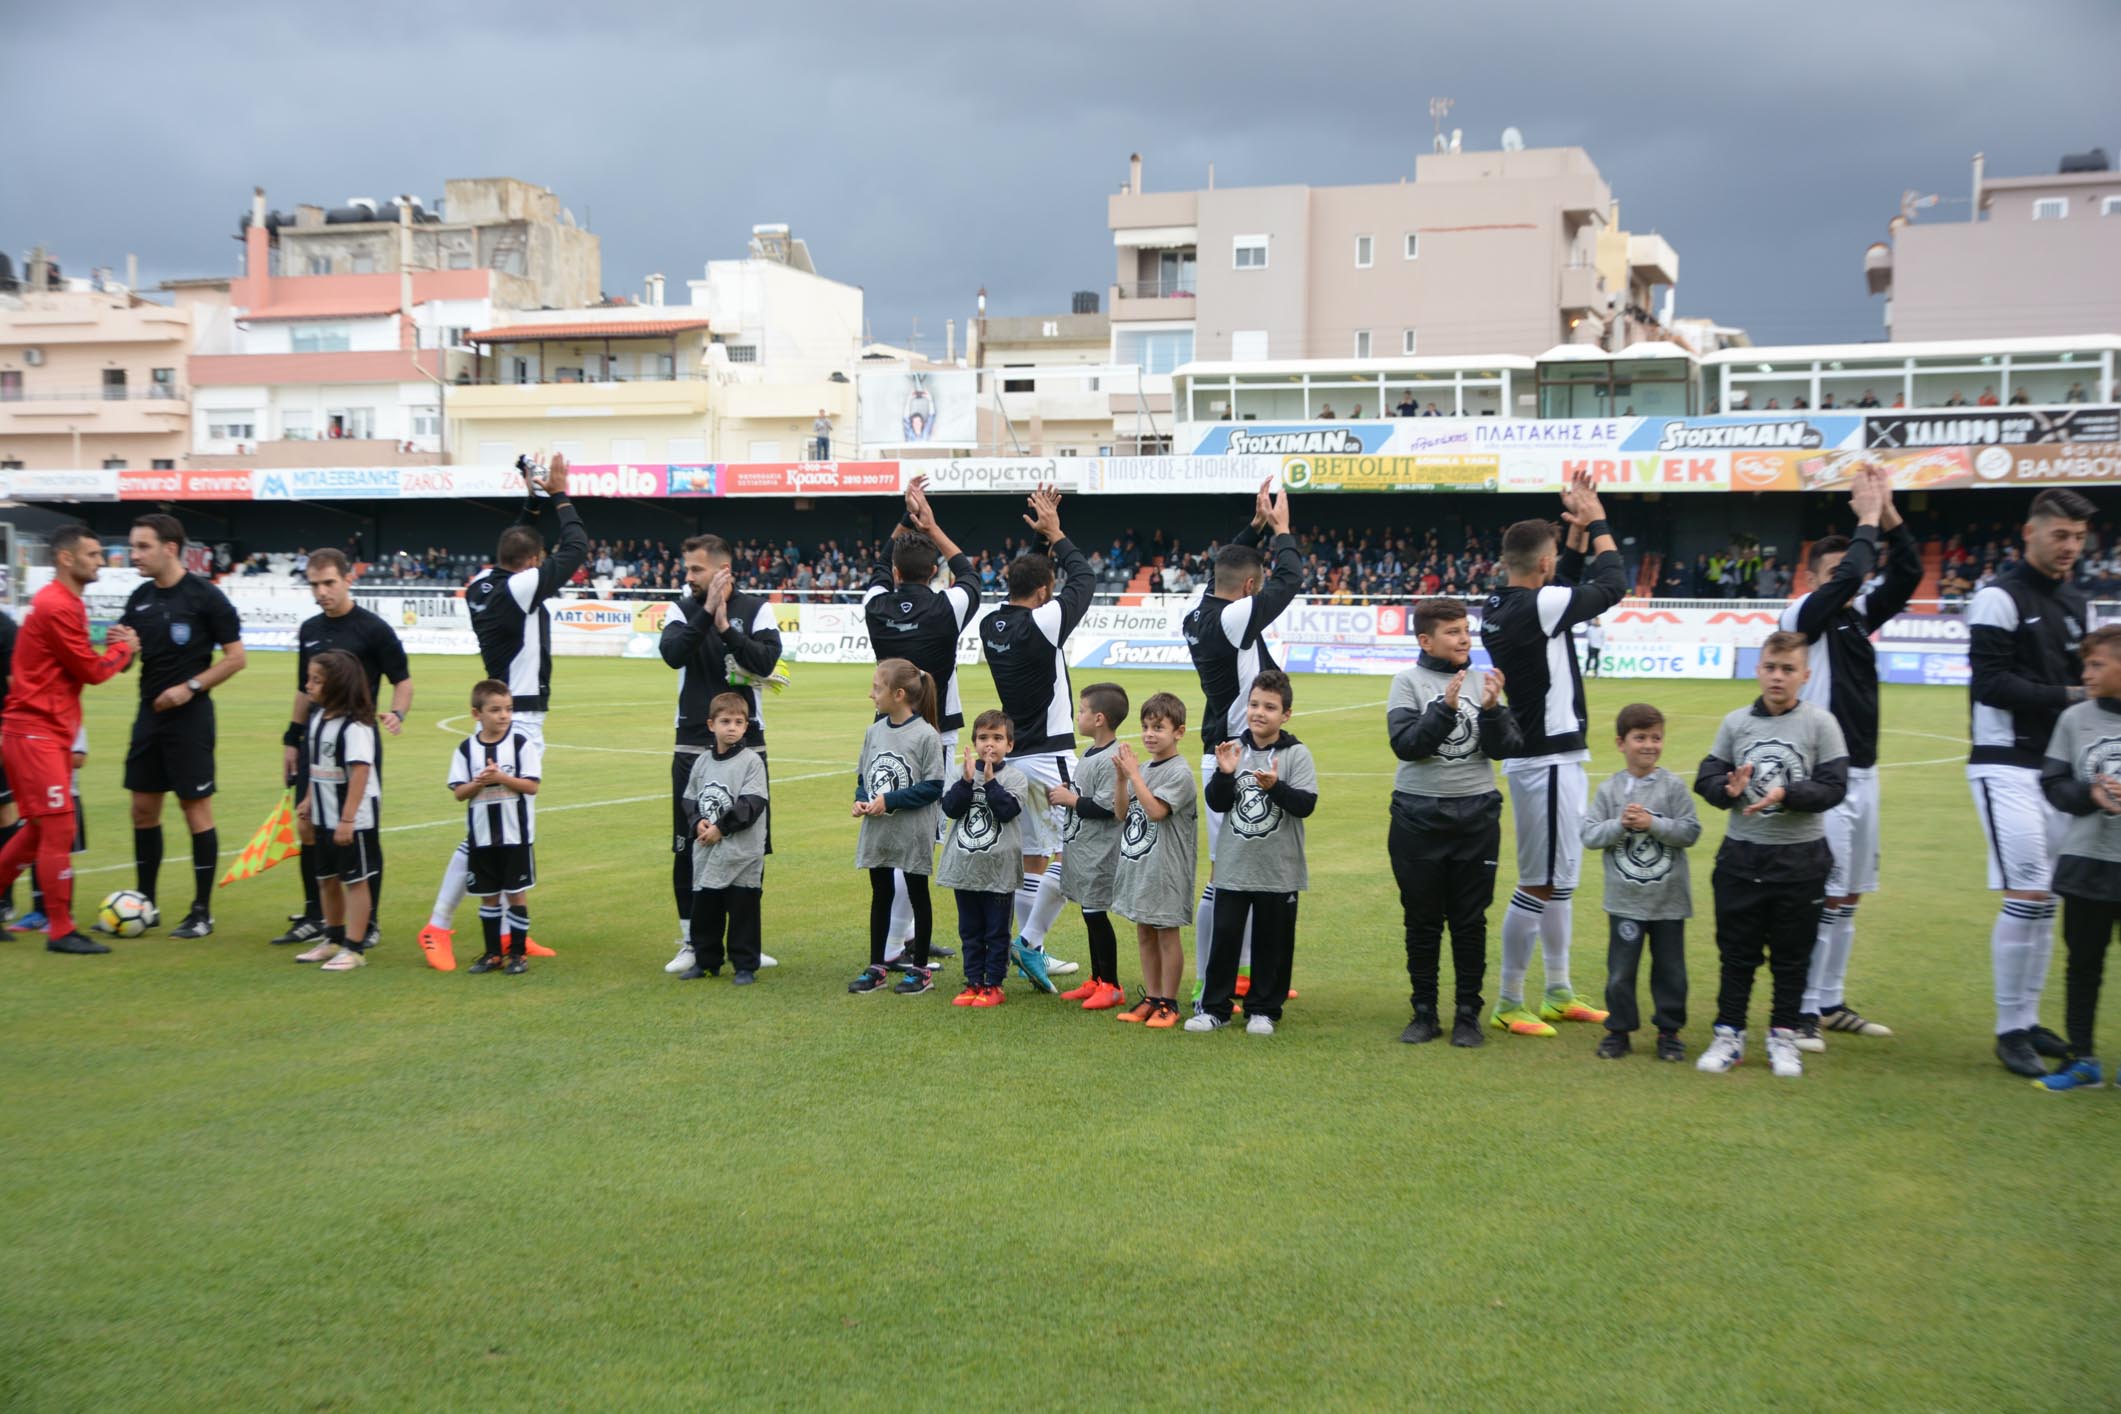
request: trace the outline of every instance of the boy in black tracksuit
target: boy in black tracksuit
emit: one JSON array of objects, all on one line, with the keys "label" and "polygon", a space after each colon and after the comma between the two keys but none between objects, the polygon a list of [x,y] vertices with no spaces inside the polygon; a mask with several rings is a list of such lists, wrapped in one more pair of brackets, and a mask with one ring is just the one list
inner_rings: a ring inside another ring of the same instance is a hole
[{"label": "boy in black tracksuit", "polygon": [[1399,764],[1392,794],[1388,850],[1402,905],[1414,1017],[1400,1038],[1408,1043],[1424,1043],[1442,1035],[1438,1012],[1441,941],[1447,920],[1451,929],[1456,1011],[1451,1044],[1468,1047],[1483,1044],[1480,1020],[1486,949],[1486,915],[1493,901],[1503,798],[1496,786],[1492,762],[1520,753],[1523,740],[1514,716],[1501,702],[1501,673],[1469,674],[1471,639],[1467,609],[1456,599],[1435,598],[1417,603],[1413,617],[1421,653],[1416,665],[1396,675],[1388,697],[1388,737]]}]

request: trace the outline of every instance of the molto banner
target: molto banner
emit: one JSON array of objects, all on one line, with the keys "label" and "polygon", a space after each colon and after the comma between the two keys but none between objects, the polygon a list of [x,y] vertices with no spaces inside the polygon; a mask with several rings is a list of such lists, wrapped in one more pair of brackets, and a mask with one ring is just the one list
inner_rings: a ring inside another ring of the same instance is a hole
[{"label": "molto banner", "polygon": [[1948,409],[1865,416],[1863,447],[1886,449],[1912,449],[1953,446],[2018,446],[2047,443],[2086,442],[2121,443],[2121,409],[2113,406],[2074,406],[2042,409]]},{"label": "molto banner", "polygon": [[730,496],[898,495],[902,492],[901,465],[898,461],[830,461],[826,462],[727,463],[719,466],[719,495]]},{"label": "molto banner", "polygon": [[956,458],[925,460],[906,460],[899,463],[905,484],[910,485],[915,476],[926,477],[931,491],[939,493],[980,492],[990,491],[1028,493],[1048,484],[1067,494],[1082,490],[1088,459],[1077,457],[1044,458]]},{"label": "molto banner", "polygon": [[604,464],[578,465],[570,464],[567,473],[567,490],[571,496],[580,498],[625,499],[662,497],[666,492],[665,467],[660,465]]},{"label": "molto banner", "polygon": [[1439,453],[1404,456],[1380,455],[1339,455],[1283,458],[1280,483],[1289,491],[1377,491],[1381,492],[1443,490],[1494,491],[1498,487],[1499,459],[1494,455]]},{"label": "molto banner", "polygon": [[250,470],[125,470],[118,473],[119,499],[146,501],[247,501],[253,499],[253,474]]}]

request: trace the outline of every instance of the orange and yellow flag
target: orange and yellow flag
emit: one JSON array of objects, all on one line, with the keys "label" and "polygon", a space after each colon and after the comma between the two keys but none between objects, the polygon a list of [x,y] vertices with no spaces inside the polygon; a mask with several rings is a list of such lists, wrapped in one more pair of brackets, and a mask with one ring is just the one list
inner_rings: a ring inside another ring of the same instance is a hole
[{"label": "orange and yellow flag", "polygon": [[218,882],[219,888],[256,875],[289,857],[299,854],[300,846],[296,833],[293,789],[289,786],[262,825]]}]

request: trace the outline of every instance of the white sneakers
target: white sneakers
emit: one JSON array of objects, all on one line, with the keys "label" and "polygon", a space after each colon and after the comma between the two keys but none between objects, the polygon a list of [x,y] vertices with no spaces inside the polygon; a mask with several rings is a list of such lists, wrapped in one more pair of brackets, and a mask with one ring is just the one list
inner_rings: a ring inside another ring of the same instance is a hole
[{"label": "white sneakers", "polygon": [[1790,1028],[1771,1028],[1767,1048],[1772,1074],[1782,1078],[1800,1078],[1803,1074],[1803,1066],[1796,1031]]},{"label": "white sneakers", "polygon": [[694,966],[695,954],[688,938],[679,938],[676,955],[662,969],[667,973],[674,974],[683,972]]},{"label": "white sneakers", "polygon": [[1745,1047],[1745,1032],[1720,1024],[1715,1026],[1712,1041],[1696,1062],[1698,1071],[1714,1073],[1727,1073],[1743,1059]]},{"label": "white sneakers", "polygon": [[1205,1033],[1222,1029],[1229,1024],[1226,1020],[1217,1017],[1210,1013],[1202,1012],[1189,1017],[1183,1025],[1186,1032]]},{"label": "white sneakers", "polygon": [[361,950],[348,947],[340,949],[335,956],[322,963],[320,970],[336,972],[350,971],[367,965],[365,955]]},{"label": "white sneakers", "polygon": [[1046,969],[1049,975],[1067,975],[1075,973],[1079,970],[1079,966],[1076,962],[1059,959],[1048,953],[1046,961]]},{"label": "white sneakers", "polygon": [[310,949],[295,956],[294,960],[299,963],[321,963],[330,961],[343,950],[340,944],[328,941],[322,941]]},{"label": "white sneakers", "polygon": [[1273,1036],[1276,1029],[1274,1020],[1262,1014],[1249,1016],[1245,1027],[1247,1034],[1254,1036]]}]

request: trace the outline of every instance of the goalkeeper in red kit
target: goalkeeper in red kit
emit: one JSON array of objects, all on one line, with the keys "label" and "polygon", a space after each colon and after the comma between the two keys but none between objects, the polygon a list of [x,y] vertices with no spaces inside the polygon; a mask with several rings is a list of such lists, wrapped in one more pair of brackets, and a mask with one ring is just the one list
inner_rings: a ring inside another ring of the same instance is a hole
[{"label": "goalkeeper in red kit", "polygon": [[35,595],[14,647],[11,685],[0,721],[0,757],[26,825],[0,852],[0,896],[35,859],[46,900],[48,951],[75,954],[107,953],[110,949],[77,931],[73,921],[70,853],[76,828],[70,754],[81,725],[80,691],[84,685],[106,681],[131,666],[139,642],[132,630],[121,626],[109,630],[109,646],[99,655],[92,645],[82,591],[99,576],[104,548],[87,527],[71,523],[51,533],[54,580]]}]

